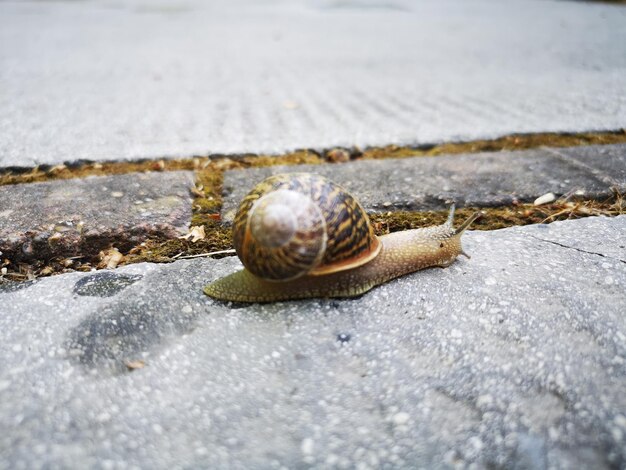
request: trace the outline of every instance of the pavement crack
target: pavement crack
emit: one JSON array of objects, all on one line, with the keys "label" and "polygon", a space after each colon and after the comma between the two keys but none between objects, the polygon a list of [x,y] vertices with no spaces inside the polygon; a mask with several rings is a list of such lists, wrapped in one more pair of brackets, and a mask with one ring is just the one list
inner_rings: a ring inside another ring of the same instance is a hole
[{"label": "pavement crack", "polygon": [[621,262],[626,264],[626,260],[623,260],[619,258],[614,258],[601,253],[590,251],[585,250],[554,241],[541,238],[533,235],[528,235],[532,238],[543,242],[552,244],[561,247],[574,250],[583,253],[600,256],[601,257],[610,259]]}]

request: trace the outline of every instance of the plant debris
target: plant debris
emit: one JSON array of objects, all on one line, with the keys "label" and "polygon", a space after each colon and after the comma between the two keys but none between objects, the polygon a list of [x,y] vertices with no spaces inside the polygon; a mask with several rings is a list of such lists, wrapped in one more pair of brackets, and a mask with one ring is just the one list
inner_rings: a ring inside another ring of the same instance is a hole
[{"label": "plant debris", "polygon": [[113,247],[111,248],[100,252],[99,256],[100,258],[100,263],[98,264],[98,268],[114,269],[124,258],[124,256],[117,248]]},{"label": "plant debris", "polygon": [[143,360],[127,360],[126,362],[125,360],[125,365],[129,371],[144,368],[146,364]]},{"label": "plant debris", "polygon": [[205,228],[202,224],[197,226],[192,226],[188,234],[177,237],[180,239],[190,240],[193,243],[206,238]]},{"label": "plant debris", "polygon": [[537,206],[547,204],[552,202],[556,200],[556,197],[554,193],[550,192],[549,192],[537,198],[533,203],[533,205]]}]

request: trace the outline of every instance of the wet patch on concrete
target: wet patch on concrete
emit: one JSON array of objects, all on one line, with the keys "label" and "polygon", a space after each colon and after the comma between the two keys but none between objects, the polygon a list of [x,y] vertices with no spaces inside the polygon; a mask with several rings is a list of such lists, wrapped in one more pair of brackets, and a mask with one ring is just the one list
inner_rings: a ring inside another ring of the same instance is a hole
[{"label": "wet patch on concrete", "polygon": [[77,324],[69,329],[63,344],[68,359],[88,369],[96,369],[100,373],[123,373],[135,369],[127,365],[140,362],[149,366],[152,355],[167,344],[175,344],[181,336],[192,331],[200,314],[204,311],[202,306],[208,301],[200,289],[203,279],[201,272],[196,273],[185,260],[170,266],[156,273],[128,273],[102,272],[84,277],[74,285],[73,292],[79,296],[98,296],[110,299],[104,305],[91,312]]},{"label": "wet patch on concrete", "polygon": [[65,346],[70,358],[89,368],[97,368],[117,373],[126,372],[126,364],[131,361],[143,360],[150,355],[151,349],[168,338],[180,335],[191,331],[198,312],[189,306],[183,306],[175,312],[169,309],[159,309],[157,305],[150,306],[143,302],[128,298],[123,301],[109,306],[95,312],[84,320],[71,331]]},{"label": "wet patch on concrete", "polygon": [[18,282],[12,281],[8,281],[0,282],[0,293],[9,293],[24,289],[31,286],[38,281],[34,280],[29,280],[31,281]]},{"label": "wet patch on concrete", "polygon": [[108,297],[115,295],[142,278],[142,275],[132,275],[118,274],[111,272],[105,271],[93,275],[82,278],[75,284],[73,291],[75,294],[83,296]]}]

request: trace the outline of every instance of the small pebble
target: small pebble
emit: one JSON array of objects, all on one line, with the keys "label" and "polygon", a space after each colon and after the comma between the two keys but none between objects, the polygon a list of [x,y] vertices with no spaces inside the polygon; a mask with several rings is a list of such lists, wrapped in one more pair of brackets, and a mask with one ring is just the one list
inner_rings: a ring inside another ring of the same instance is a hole
[{"label": "small pebble", "polygon": [[483,395],[480,395],[476,400],[476,406],[479,408],[490,406],[493,404],[493,399],[491,395],[487,394]]},{"label": "small pebble", "polygon": [[332,162],[338,163],[342,163],[350,161],[350,153],[344,149],[337,148],[330,150],[327,154],[327,159]]},{"label": "small pebble", "polygon": [[478,451],[482,449],[484,446],[484,445],[480,438],[479,438],[475,436],[469,439],[468,442],[474,449]]},{"label": "small pebble", "polygon": [[409,421],[410,417],[409,413],[403,412],[397,412],[392,418],[394,424],[397,425],[401,425],[405,424]]},{"label": "small pebble", "polygon": [[310,438],[306,438],[302,440],[301,445],[301,450],[304,455],[309,455],[313,454],[314,448],[314,440]]},{"label": "small pebble", "polygon": [[491,277],[487,277],[484,282],[486,283],[484,284],[491,286],[491,285],[495,285],[497,282],[495,278]]},{"label": "small pebble", "polygon": [[537,206],[550,203],[555,201],[556,197],[554,193],[550,192],[539,197],[535,200],[533,204]]}]

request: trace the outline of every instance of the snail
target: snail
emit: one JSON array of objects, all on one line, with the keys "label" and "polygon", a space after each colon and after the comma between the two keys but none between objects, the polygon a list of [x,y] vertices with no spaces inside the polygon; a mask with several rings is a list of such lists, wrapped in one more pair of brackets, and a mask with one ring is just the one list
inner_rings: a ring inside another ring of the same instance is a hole
[{"label": "snail", "polygon": [[379,285],[402,275],[433,266],[447,267],[461,254],[469,258],[461,246],[461,235],[481,214],[475,213],[458,228],[453,227],[454,205],[451,206],[447,221],[441,225],[392,233],[377,237],[368,216],[359,202],[340,186],[319,175],[304,173],[272,175],[254,187],[242,201],[233,222],[233,241],[236,251],[245,269],[215,281],[204,288],[205,294],[219,300],[242,302],[267,302],[319,297],[351,297],[360,295]]}]

